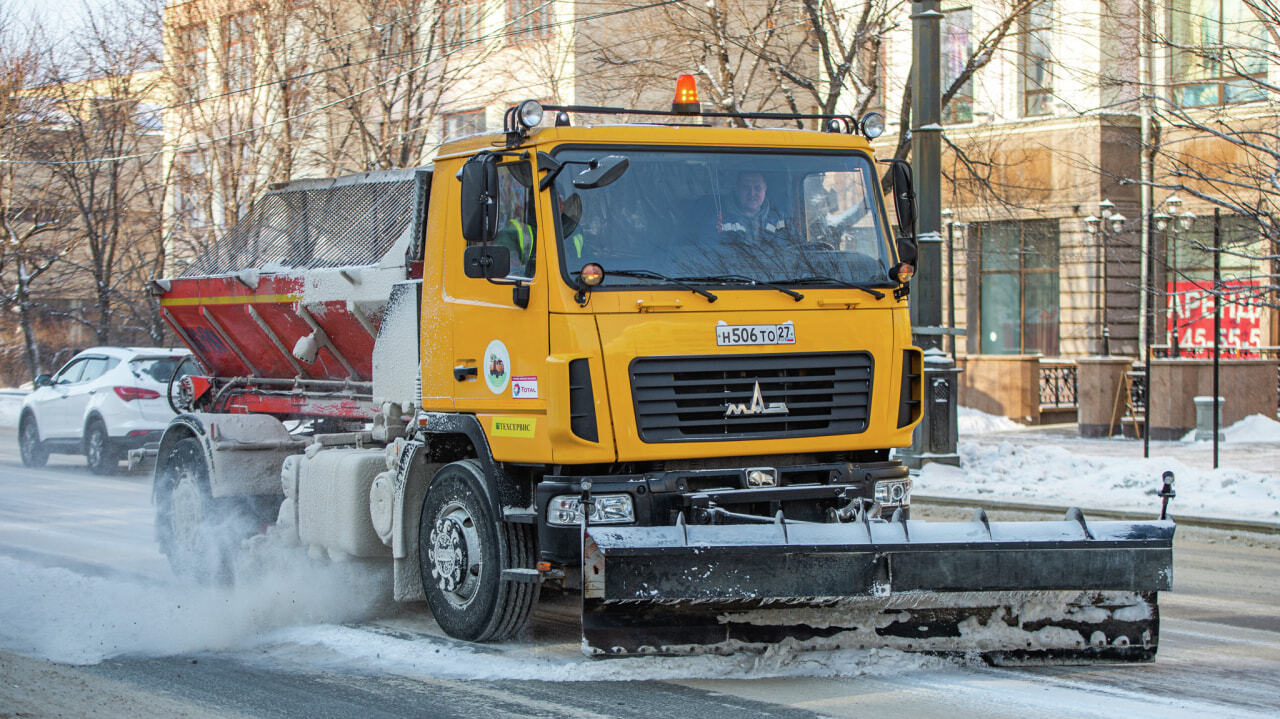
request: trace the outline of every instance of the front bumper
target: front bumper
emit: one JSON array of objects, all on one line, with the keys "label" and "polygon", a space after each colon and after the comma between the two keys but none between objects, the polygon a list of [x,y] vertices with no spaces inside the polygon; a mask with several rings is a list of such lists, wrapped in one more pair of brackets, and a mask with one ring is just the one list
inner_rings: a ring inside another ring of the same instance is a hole
[{"label": "front bumper", "polygon": [[[630,494],[635,513],[635,523],[606,527],[646,527],[673,526],[681,515],[687,524],[725,524],[746,521],[733,515],[773,518],[780,510],[787,519],[815,522],[830,521],[829,511],[860,503],[871,506],[877,482],[908,479],[908,469],[898,461],[861,463],[824,463],[776,467],[776,486],[750,486],[747,474],[757,466],[720,469],[685,469],[622,475],[558,475],[545,477],[537,486],[536,501],[541,561],[575,566],[581,559],[580,526],[553,526],[546,522],[550,500],[558,495],[580,495],[584,479],[591,481],[591,494]],[[909,497],[897,505],[880,505],[881,512],[907,508]]]}]

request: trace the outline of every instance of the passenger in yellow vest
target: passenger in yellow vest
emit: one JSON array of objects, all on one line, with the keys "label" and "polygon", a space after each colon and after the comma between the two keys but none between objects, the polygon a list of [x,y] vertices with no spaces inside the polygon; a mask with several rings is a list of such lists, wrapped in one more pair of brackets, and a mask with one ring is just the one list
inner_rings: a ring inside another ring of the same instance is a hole
[{"label": "passenger in yellow vest", "polygon": [[566,247],[566,254],[573,259],[582,260],[584,251],[584,238],[582,232],[576,232],[570,237]]},{"label": "passenger in yellow vest", "polygon": [[511,218],[498,232],[495,240],[497,244],[505,246],[510,250],[511,263],[509,275],[531,276],[535,267],[534,262],[536,243],[534,228],[528,224],[515,218]]}]

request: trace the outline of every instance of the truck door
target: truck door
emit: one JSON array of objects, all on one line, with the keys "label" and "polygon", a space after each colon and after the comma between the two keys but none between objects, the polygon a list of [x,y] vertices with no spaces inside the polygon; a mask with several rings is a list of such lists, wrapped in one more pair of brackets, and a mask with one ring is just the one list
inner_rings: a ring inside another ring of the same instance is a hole
[{"label": "truck door", "polygon": [[[467,244],[458,232],[451,232],[445,253],[445,299],[451,320],[453,340],[452,364],[455,410],[479,417],[497,459],[519,461],[549,461],[549,447],[543,454],[546,433],[548,332],[548,246],[543,243],[545,193],[536,191],[532,162],[513,159],[497,165],[497,243],[509,248],[511,261],[505,278],[495,281],[464,276],[463,254]],[[458,215],[456,182],[452,214]],[[516,298],[527,292],[527,307]]]}]

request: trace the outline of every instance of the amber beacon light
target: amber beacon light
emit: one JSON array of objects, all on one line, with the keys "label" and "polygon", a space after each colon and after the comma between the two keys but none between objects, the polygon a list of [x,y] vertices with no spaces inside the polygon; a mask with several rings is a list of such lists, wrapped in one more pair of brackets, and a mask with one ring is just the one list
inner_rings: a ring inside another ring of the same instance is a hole
[{"label": "amber beacon light", "polygon": [[699,114],[701,110],[697,92],[696,81],[693,75],[683,74],[677,78],[676,89],[672,105],[672,112],[679,114]]}]

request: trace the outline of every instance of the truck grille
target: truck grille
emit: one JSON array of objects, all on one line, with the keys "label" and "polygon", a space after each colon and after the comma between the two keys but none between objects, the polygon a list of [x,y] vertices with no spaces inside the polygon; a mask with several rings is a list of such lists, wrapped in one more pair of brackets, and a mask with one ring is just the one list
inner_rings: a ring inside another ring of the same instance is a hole
[{"label": "truck grille", "polygon": [[868,427],[874,360],[868,352],[637,358],[630,364],[631,384],[639,435],[647,443],[771,438],[861,433]]}]

